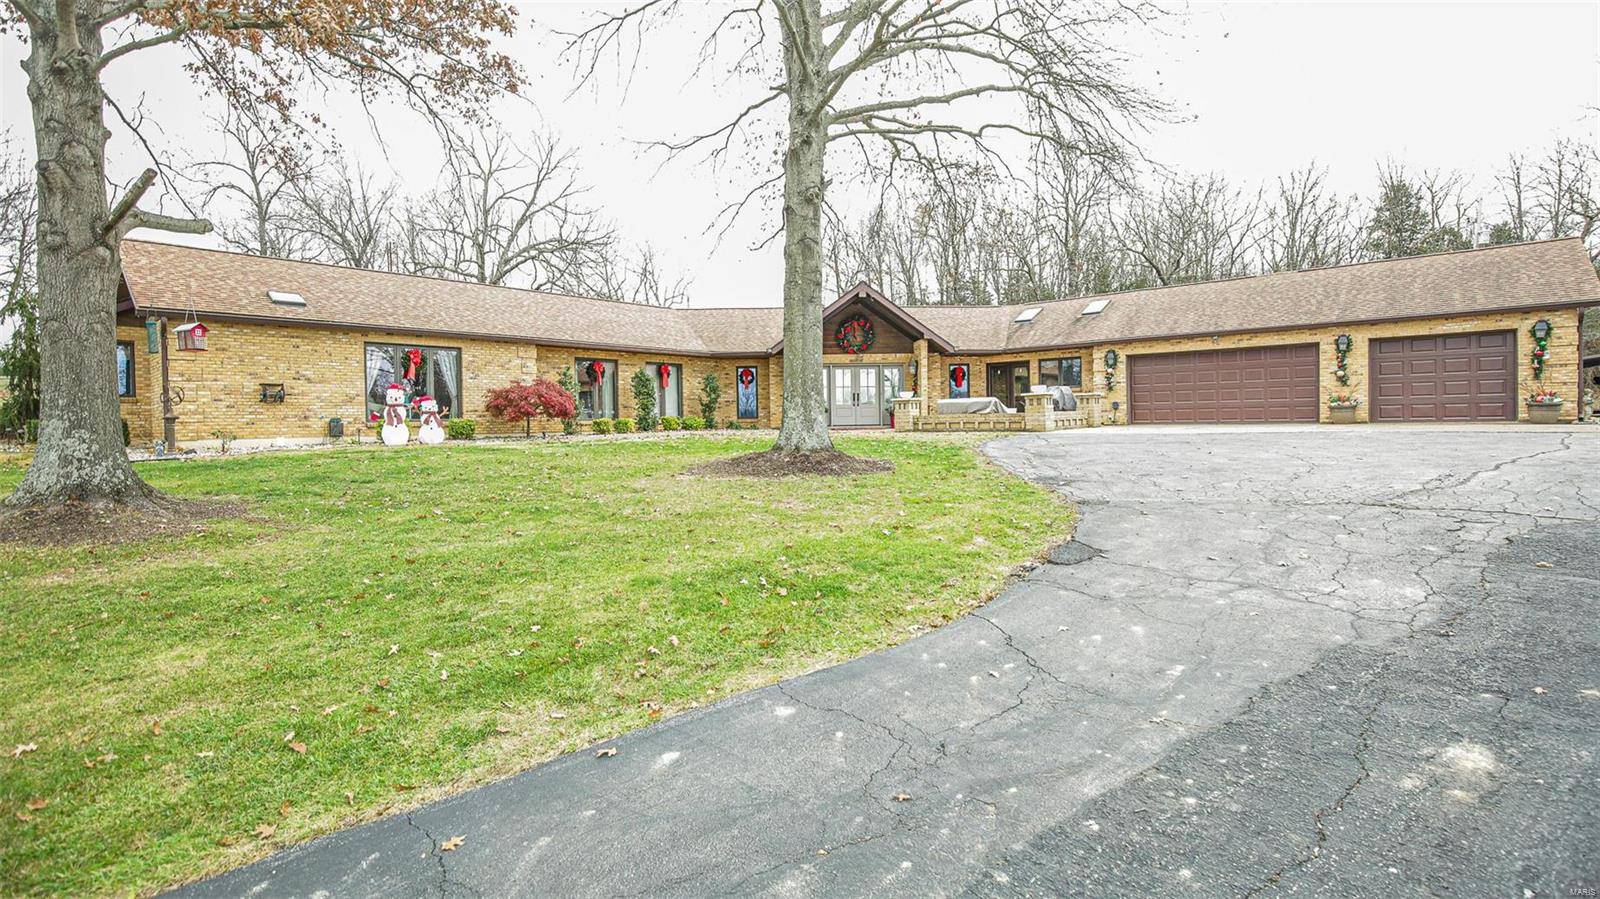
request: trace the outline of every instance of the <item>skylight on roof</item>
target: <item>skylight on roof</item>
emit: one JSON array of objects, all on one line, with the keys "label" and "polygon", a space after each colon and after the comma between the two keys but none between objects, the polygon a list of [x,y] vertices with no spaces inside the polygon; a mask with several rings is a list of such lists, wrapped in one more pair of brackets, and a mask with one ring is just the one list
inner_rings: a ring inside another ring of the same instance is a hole
[{"label": "skylight on roof", "polygon": [[1086,315],[1099,313],[1106,309],[1110,301],[1109,299],[1098,299],[1091,302],[1083,309],[1081,314]]},{"label": "skylight on roof", "polygon": [[276,304],[290,306],[304,307],[306,303],[305,299],[299,293],[284,291],[272,290],[268,290],[267,294],[270,301]]},{"label": "skylight on roof", "polygon": [[1014,320],[1015,323],[1026,323],[1030,322],[1042,311],[1042,307],[1029,307],[1018,314]]}]

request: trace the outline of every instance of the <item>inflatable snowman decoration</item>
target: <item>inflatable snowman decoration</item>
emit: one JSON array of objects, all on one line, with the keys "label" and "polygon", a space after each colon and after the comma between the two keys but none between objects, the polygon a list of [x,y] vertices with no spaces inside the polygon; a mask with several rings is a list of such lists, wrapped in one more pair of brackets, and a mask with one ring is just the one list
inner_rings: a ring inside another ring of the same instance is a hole
[{"label": "inflatable snowman decoration", "polygon": [[385,410],[380,434],[382,442],[388,446],[405,446],[409,439],[409,432],[406,423],[406,413],[405,390],[400,384],[391,383],[387,388],[385,394]]},{"label": "inflatable snowman decoration", "polygon": [[437,401],[430,396],[424,395],[417,398],[416,403],[420,413],[420,427],[417,437],[419,444],[430,445],[436,445],[444,442],[446,436],[440,420]]}]

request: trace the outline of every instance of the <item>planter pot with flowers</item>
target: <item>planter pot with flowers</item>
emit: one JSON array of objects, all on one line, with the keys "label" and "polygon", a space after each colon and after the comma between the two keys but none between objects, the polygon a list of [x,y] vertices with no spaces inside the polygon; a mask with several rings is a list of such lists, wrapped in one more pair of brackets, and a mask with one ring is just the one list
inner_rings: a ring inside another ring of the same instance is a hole
[{"label": "planter pot with flowers", "polygon": [[1528,418],[1531,423],[1542,424],[1557,424],[1564,400],[1557,392],[1542,388],[1527,397]]},{"label": "planter pot with flowers", "polygon": [[1357,411],[1360,405],[1359,397],[1350,393],[1331,394],[1328,399],[1329,421],[1334,424],[1353,424],[1357,422]]}]

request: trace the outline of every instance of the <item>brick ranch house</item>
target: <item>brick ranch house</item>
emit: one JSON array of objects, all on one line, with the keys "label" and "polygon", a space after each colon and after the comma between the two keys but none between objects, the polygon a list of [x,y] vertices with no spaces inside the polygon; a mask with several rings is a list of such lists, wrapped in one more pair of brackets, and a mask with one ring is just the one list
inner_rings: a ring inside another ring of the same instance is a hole
[{"label": "brick ranch house", "polygon": [[[886,427],[895,395],[905,389],[930,402],[948,397],[991,395],[1014,407],[1032,384],[1103,391],[1108,423],[1326,421],[1328,395],[1338,390],[1360,396],[1359,420],[1526,420],[1526,395],[1534,388],[1532,328],[1549,323],[1548,349],[1541,383],[1564,395],[1563,420],[1576,418],[1582,307],[1600,305],[1600,283],[1580,240],[1565,239],[1011,306],[898,306],[866,283],[848,291],[825,310],[823,338],[831,425],[838,427]],[[174,429],[180,443],[208,441],[221,431],[244,440],[315,440],[327,436],[329,419],[342,418],[351,437],[381,406],[384,386],[402,379],[437,398],[446,415],[474,418],[481,434],[521,432],[485,415],[486,390],[573,367],[580,379],[582,417],[632,416],[631,375],[642,366],[652,374],[662,415],[698,415],[700,379],[715,372],[724,388],[716,419],[776,427],[783,398],[780,308],[661,308],[132,240],[123,244],[124,276],[118,320],[119,389],[133,442],[145,445],[163,436],[162,375],[181,397]],[[205,351],[181,350],[175,331],[190,321],[205,327]],[[1335,379],[1337,338],[1347,334],[1346,385]],[[1117,356],[1108,388],[1108,350]]]}]

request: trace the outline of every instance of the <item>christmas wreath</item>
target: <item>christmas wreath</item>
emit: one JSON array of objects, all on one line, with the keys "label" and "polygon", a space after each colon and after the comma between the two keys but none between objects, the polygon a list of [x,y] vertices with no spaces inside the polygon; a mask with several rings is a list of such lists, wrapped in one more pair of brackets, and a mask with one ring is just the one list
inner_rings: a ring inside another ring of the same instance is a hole
[{"label": "christmas wreath", "polygon": [[951,380],[954,387],[958,389],[963,388],[966,382],[967,374],[967,366],[963,365],[957,365],[951,367]]},{"label": "christmas wreath", "polygon": [[605,371],[604,364],[596,361],[591,361],[585,364],[584,368],[588,381],[596,386],[602,383]]},{"label": "christmas wreath", "polygon": [[404,379],[408,381],[414,381],[422,362],[422,350],[415,348],[410,348],[405,351],[406,366]]},{"label": "christmas wreath", "polygon": [[847,354],[858,354],[868,352],[875,345],[875,330],[870,320],[864,315],[858,314],[840,323],[835,332],[836,345]]},{"label": "christmas wreath", "polygon": [[748,388],[755,382],[755,371],[751,368],[739,368],[737,378],[741,386]]}]

